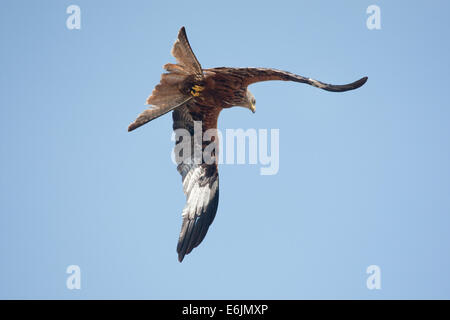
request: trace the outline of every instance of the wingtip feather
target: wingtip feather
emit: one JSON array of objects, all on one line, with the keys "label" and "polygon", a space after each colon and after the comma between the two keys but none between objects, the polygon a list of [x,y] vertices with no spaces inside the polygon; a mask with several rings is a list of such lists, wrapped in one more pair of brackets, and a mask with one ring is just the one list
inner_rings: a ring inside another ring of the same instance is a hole
[{"label": "wingtip feather", "polygon": [[358,81],[358,82],[360,85],[361,86],[365,84],[367,82],[368,78],[366,75],[365,77],[364,77],[359,80]]}]

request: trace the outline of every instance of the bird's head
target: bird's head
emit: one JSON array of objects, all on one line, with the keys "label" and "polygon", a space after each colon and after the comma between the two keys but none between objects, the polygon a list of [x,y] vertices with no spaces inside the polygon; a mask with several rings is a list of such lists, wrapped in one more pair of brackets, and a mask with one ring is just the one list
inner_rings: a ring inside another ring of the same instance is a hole
[{"label": "bird's head", "polygon": [[250,109],[254,114],[256,110],[256,101],[254,96],[247,88],[246,94],[245,103],[244,101],[243,107]]}]

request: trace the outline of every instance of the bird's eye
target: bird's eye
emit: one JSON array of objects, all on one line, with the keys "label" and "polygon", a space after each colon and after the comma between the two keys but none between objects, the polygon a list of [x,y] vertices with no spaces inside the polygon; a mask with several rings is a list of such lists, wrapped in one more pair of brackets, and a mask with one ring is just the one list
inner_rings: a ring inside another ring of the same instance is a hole
[{"label": "bird's eye", "polygon": [[256,101],[254,97],[252,100],[252,104],[255,105],[256,103]]}]

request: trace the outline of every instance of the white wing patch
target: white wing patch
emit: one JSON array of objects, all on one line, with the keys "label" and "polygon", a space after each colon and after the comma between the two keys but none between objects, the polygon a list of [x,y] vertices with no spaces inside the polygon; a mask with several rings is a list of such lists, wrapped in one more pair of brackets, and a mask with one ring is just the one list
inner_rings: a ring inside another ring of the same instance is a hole
[{"label": "white wing patch", "polygon": [[202,186],[198,183],[201,176],[205,174],[205,169],[199,166],[188,172],[184,180],[183,185],[184,192],[187,196],[186,203],[182,213],[183,218],[189,216],[189,219],[193,219],[202,213],[202,208],[206,207],[209,201],[210,193],[210,188],[208,184]]}]

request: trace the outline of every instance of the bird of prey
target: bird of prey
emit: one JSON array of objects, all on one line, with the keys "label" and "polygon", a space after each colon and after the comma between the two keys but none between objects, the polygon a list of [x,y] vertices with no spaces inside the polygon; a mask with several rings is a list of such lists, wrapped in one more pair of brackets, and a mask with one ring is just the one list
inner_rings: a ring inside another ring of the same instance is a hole
[{"label": "bird of prey", "polygon": [[[222,67],[207,69],[203,69],[193,52],[187,38],[185,28],[181,27],[171,53],[176,58],[177,64],[169,63],[163,66],[167,72],[162,74],[160,82],[155,88],[147,100],[147,104],[153,106],[140,114],[134,122],[127,127],[129,132],[171,111],[173,118],[173,130],[184,129],[192,136],[194,135],[194,121],[201,121],[203,133],[209,130],[217,130],[217,122],[219,114],[223,109],[238,106],[247,108],[255,113],[255,98],[248,89],[249,85],[261,81],[276,80],[291,81],[305,83],[324,90],[335,92],[342,92],[359,88],[368,80],[366,76],[352,83],[341,85],[332,85],[284,71],[266,68],[236,68]],[[213,137],[210,141],[200,141],[193,139],[192,155],[182,155],[182,159],[178,164],[177,169],[182,177],[183,189],[186,196],[186,203],[182,213],[182,225],[177,247],[178,259],[181,262],[185,256],[201,243],[215,217],[218,206],[219,196],[219,181],[217,161],[218,147],[218,139]],[[212,152],[213,161],[192,161],[195,146],[204,150],[208,147]],[[182,139],[176,139],[176,145],[180,144]]]}]

